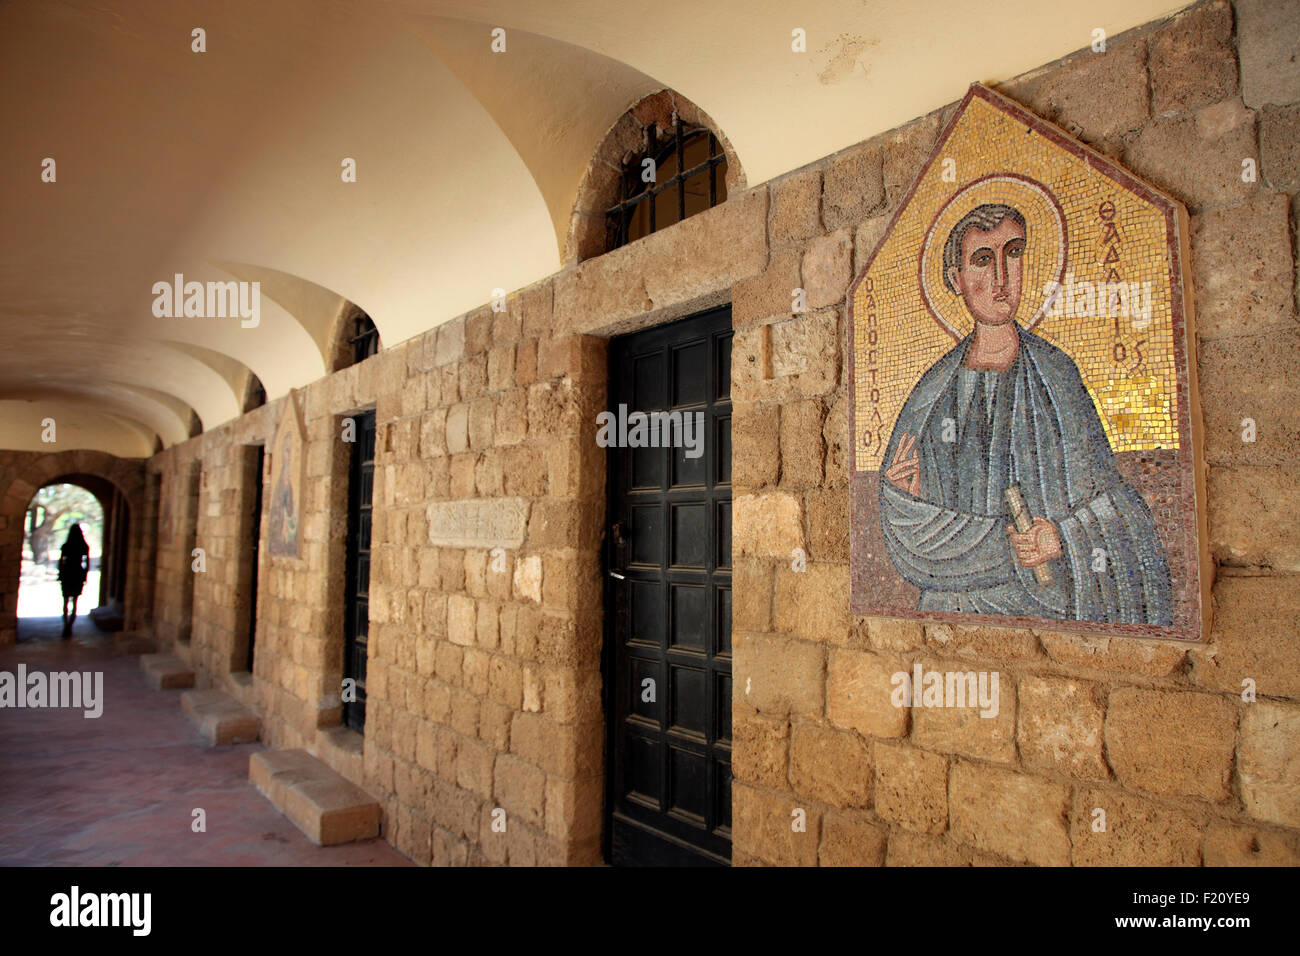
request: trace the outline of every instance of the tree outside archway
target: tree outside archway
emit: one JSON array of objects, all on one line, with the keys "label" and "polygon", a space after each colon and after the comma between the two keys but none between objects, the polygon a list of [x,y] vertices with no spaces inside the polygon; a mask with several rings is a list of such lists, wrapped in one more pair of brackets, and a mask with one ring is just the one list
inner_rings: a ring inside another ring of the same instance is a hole
[{"label": "tree outside archway", "polygon": [[18,609],[18,617],[53,617],[61,614],[61,594],[57,578],[58,554],[72,524],[80,524],[90,550],[91,570],[82,593],[89,596],[93,606],[99,587],[104,521],[103,507],[94,494],[78,485],[67,482],[43,486],[33,497],[24,517],[24,538]]}]

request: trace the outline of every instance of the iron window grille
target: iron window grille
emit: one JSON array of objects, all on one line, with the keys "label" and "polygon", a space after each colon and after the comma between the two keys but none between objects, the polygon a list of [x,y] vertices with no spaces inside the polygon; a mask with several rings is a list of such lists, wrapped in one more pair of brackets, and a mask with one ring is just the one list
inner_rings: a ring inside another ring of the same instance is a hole
[{"label": "iron window grille", "polygon": [[248,405],[247,410],[249,411],[266,405],[267,395],[265,388],[260,379],[254,375],[250,384]]},{"label": "iron window grille", "polygon": [[[618,201],[606,211],[606,250],[615,249],[719,204],[726,199],[726,155],[713,132],[708,127],[686,124],[674,112],[672,130],[661,139],[655,123],[645,129],[645,149],[623,167]],[[654,182],[644,182],[643,176],[647,159],[653,160]],[[667,179],[661,174],[671,170]]]},{"label": "iron window grille", "polygon": [[354,364],[376,354],[379,349],[379,332],[370,317],[364,313],[359,313],[354,319],[354,332],[349,340],[352,347]]}]

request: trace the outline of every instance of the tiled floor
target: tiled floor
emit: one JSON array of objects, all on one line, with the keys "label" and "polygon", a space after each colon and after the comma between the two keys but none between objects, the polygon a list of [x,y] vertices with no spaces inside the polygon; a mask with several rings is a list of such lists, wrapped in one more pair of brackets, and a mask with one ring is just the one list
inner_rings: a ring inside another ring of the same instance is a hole
[{"label": "tiled floor", "polygon": [[[30,671],[103,671],[103,716],[88,720],[79,709],[0,709],[0,865],[179,866],[400,866],[412,863],[381,839],[328,848],[316,847],[248,783],[248,759],[262,744],[209,748],[181,711],[178,691],[154,691],[147,685],[136,655],[114,655],[111,635],[100,635],[89,621],[79,616],[73,638],[61,641],[59,619],[24,619],[19,622],[19,644],[0,650],[0,670],[15,673],[20,662]],[[206,832],[194,833],[191,827],[195,807],[206,811]]]}]

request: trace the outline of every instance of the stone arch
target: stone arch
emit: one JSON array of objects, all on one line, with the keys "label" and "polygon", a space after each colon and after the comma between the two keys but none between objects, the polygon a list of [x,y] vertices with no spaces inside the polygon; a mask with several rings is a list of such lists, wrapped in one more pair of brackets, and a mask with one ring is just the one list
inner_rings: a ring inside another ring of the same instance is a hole
[{"label": "stone arch", "polygon": [[[80,450],[59,453],[23,455],[14,468],[0,470],[0,647],[16,641],[17,621],[16,613],[25,515],[32,498],[41,487],[64,480],[79,484],[88,479],[105,492],[104,482],[118,493],[126,510],[124,539],[121,544],[124,580],[122,590],[124,628],[134,629],[147,623],[149,611],[143,593],[151,577],[152,557],[147,529],[149,517],[145,491],[144,460],[122,459],[104,452]],[[105,541],[105,551],[116,545]]]},{"label": "stone arch", "polygon": [[[344,301],[330,328],[329,352],[326,358],[329,374],[349,367],[355,363],[351,340],[357,318],[363,316],[373,319],[357,304]],[[383,348],[382,335],[379,342],[379,351]]]},{"label": "stone arch", "polygon": [[646,129],[653,123],[660,130],[672,129],[674,113],[686,124],[706,127],[716,136],[726,155],[727,165],[726,185],[728,195],[734,195],[746,189],[746,177],[738,157],[728,138],[706,113],[681,94],[669,89],[664,89],[643,98],[624,112],[612,126],[593,155],[580,183],[563,252],[563,262],[566,267],[605,253],[605,211],[615,202],[624,162],[643,149]]}]

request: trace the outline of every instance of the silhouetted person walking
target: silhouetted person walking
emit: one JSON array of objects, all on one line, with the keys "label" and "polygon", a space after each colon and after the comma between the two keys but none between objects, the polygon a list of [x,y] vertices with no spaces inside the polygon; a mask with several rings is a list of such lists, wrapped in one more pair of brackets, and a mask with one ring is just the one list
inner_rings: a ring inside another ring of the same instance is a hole
[{"label": "silhouetted person walking", "polygon": [[89,570],[89,550],[79,524],[73,523],[62,547],[58,563],[58,575],[63,597],[63,638],[70,637],[76,614],[77,601],[82,592]]}]

